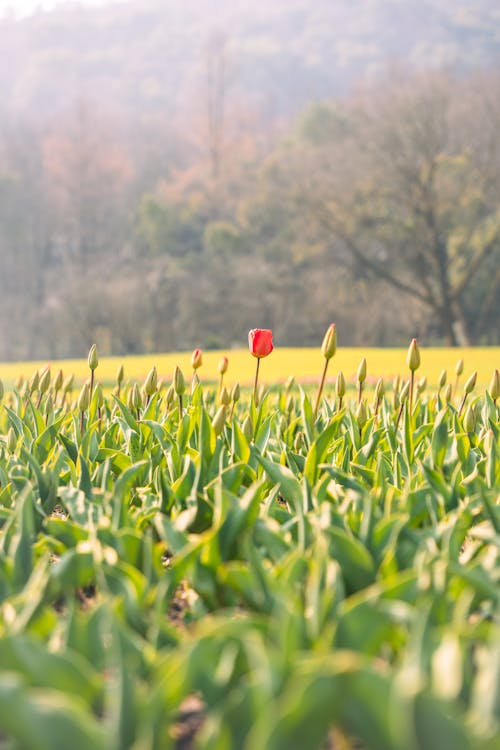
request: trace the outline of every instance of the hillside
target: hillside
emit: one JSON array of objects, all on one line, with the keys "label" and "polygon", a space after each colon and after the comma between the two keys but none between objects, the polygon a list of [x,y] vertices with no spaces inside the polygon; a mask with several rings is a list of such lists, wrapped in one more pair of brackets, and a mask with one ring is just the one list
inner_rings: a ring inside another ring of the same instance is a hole
[{"label": "hillside", "polygon": [[301,109],[306,101],[344,92],[358,79],[375,75],[400,59],[414,68],[445,66],[464,69],[486,65],[500,57],[500,10],[495,0],[480,0],[473,3],[444,0],[319,0],[276,0],[271,4],[266,0],[191,0],[132,0],[103,8],[82,8],[73,2],[52,12],[40,12],[24,20],[3,19],[0,23],[0,84],[2,92],[2,110],[43,116],[58,112],[77,96],[89,97],[121,112],[133,111],[145,114],[168,110],[175,116],[189,110],[203,86],[206,72],[205,56],[208,40],[218,34],[226,39],[228,80],[238,96],[268,117],[288,116]]}]

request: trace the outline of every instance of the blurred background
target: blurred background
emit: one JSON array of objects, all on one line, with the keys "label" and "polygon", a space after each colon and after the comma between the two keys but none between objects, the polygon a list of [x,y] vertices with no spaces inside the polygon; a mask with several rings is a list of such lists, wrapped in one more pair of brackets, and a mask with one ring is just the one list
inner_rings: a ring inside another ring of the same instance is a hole
[{"label": "blurred background", "polygon": [[0,357],[4,360],[81,356],[95,340],[102,355],[226,347],[243,344],[249,327],[271,327],[279,346],[315,345],[330,322],[336,321],[340,344],[383,346],[404,344],[416,334],[424,344],[500,344],[500,7],[497,0],[137,0],[78,2],[12,0],[0,3]]}]

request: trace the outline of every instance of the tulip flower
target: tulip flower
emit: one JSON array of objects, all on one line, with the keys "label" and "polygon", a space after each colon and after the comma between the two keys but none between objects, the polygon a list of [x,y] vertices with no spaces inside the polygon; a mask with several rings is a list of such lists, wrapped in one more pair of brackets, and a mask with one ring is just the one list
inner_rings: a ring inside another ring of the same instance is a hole
[{"label": "tulip flower", "polygon": [[227,372],[228,366],[228,359],[226,356],[222,356],[218,364],[218,371],[220,376],[219,389],[219,393],[222,391],[224,374]]},{"label": "tulip flower", "polygon": [[362,399],[363,385],[366,379],[367,371],[367,365],[366,358],[363,357],[357,369],[356,378],[358,386],[358,404],[360,404]]},{"label": "tulip flower", "polygon": [[488,390],[489,394],[495,405],[497,400],[500,395],[500,375],[498,369],[496,369],[493,374],[490,383]]},{"label": "tulip flower", "polygon": [[90,398],[92,398],[94,383],[94,372],[98,365],[98,355],[97,348],[96,344],[93,344],[90,349],[88,355],[88,365],[91,372],[90,385]]},{"label": "tulip flower", "polygon": [[273,350],[273,344],[272,331],[268,329],[253,329],[249,331],[248,338],[250,352],[257,360],[253,394],[254,396],[254,402],[257,404],[258,399],[257,394],[259,368],[261,359],[269,355]]},{"label": "tulip flower", "polygon": [[462,375],[464,368],[464,361],[463,359],[459,359],[456,364],[455,369],[456,376],[453,394],[455,397],[457,393],[460,376]]},{"label": "tulip flower", "polygon": [[193,369],[192,386],[191,384],[192,390],[196,384],[200,382],[197,373],[198,368],[202,366],[202,349],[196,348],[193,352],[191,356],[191,365]]},{"label": "tulip flower", "polygon": [[314,416],[316,417],[323,389],[329,362],[334,355],[336,351],[337,342],[336,337],[336,329],[335,324],[332,323],[327,330],[324,336],[321,348],[321,351],[324,357],[325,361],[319,387],[314,408]]},{"label": "tulip flower", "polygon": [[417,339],[413,338],[409,346],[406,359],[410,372],[410,382],[409,403],[410,413],[412,409],[414,386],[415,372],[420,366],[421,359]]}]

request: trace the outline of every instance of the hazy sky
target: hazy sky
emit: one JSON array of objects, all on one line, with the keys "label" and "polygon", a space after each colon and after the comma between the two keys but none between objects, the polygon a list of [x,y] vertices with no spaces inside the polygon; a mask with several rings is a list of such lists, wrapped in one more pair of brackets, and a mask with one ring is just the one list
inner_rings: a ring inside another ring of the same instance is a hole
[{"label": "hazy sky", "polygon": [[46,10],[53,8],[58,5],[62,5],[66,3],[70,4],[95,5],[106,4],[114,0],[0,0],[0,15],[7,13],[13,13],[19,16],[24,16],[29,14],[40,8]]}]

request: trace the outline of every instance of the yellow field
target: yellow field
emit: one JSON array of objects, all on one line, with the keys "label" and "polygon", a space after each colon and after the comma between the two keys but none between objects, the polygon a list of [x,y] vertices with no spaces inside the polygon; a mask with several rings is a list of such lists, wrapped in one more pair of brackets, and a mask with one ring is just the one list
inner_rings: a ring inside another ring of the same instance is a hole
[{"label": "yellow field", "polygon": [[[426,374],[430,387],[435,385],[442,369],[447,369],[449,382],[455,379],[454,368],[458,359],[463,358],[465,367],[461,382],[474,370],[478,370],[478,385],[487,385],[495,368],[500,369],[500,347],[459,349],[441,348],[421,349],[421,366],[417,373],[418,378]],[[343,371],[347,381],[352,382],[361,358],[366,357],[368,369],[367,381],[372,383],[381,376],[390,381],[397,374],[407,376],[406,349],[368,348],[340,348],[329,364],[328,379],[333,380],[339,370]],[[301,382],[318,381],[324,361],[318,348],[279,348],[261,362],[260,381],[269,384],[284,382],[290,374]],[[176,364],[181,367],[186,377],[190,376],[190,352],[124,357],[111,357],[101,358],[95,377],[106,385],[113,384],[118,366],[123,363],[125,370],[125,379],[142,380],[152,366],[156,365],[160,378],[170,381]],[[203,352],[203,365],[199,371],[200,380],[213,382],[218,379],[217,365],[223,353],[230,361],[225,381],[230,385],[237,381],[244,386],[252,382],[255,369],[255,360],[246,349]],[[48,362],[0,363],[0,379],[7,385],[11,385],[20,375],[27,377]],[[74,373],[77,384],[88,377],[87,359],[56,361],[50,363],[53,374],[61,367],[65,375]]]}]

